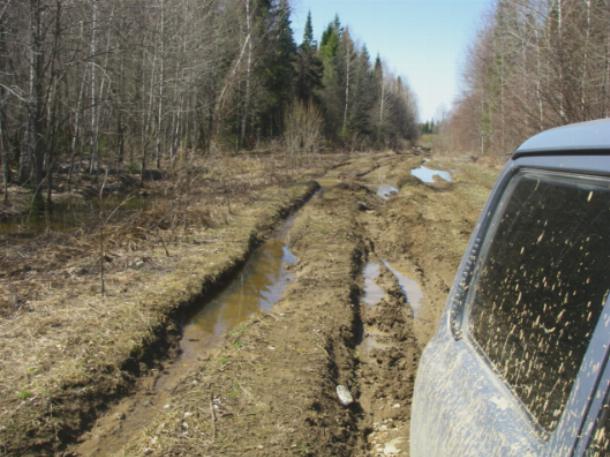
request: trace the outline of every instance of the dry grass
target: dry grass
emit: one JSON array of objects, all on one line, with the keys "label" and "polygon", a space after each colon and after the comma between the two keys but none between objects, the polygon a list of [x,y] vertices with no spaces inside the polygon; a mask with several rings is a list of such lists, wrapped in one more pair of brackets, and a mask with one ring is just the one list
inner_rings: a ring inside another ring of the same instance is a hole
[{"label": "dry grass", "polygon": [[[191,301],[248,254],[253,237],[262,236],[281,211],[306,192],[308,186],[291,184],[309,179],[339,158],[315,156],[305,169],[288,166],[285,156],[261,156],[211,157],[200,163],[178,163],[169,181],[149,184],[146,191],[151,194],[149,206],[125,218],[112,219],[103,226],[95,224],[61,233],[49,232],[33,239],[5,238],[0,265],[0,296],[7,297],[0,306],[0,454],[18,454],[27,449],[52,448],[76,435],[108,398],[119,395],[131,385],[133,375],[141,369],[140,362],[150,362],[151,349],[163,352],[172,332],[171,315],[179,307]],[[103,255],[106,295],[100,294],[100,233],[104,239]]]}]

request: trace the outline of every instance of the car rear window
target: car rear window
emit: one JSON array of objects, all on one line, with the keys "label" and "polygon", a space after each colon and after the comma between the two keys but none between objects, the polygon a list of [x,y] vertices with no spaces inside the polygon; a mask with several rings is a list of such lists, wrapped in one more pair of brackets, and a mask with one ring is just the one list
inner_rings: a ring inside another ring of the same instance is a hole
[{"label": "car rear window", "polygon": [[478,347],[523,403],[540,426],[549,432],[555,428],[564,408],[610,287],[610,181],[604,178],[526,171],[514,176],[502,197],[484,241],[468,295],[468,332]]}]

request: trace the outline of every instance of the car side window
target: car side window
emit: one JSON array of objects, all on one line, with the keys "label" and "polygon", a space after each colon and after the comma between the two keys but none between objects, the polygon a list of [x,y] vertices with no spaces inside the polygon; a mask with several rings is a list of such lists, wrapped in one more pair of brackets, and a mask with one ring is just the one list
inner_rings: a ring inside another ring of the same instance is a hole
[{"label": "car side window", "polygon": [[606,404],[600,416],[595,430],[593,434],[592,439],[585,453],[585,457],[607,457],[610,453],[610,405]]},{"label": "car side window", "polygon": [[549,432],[555,429],[565,406],[610,287],[610,183],[609,179],[531,171],[524,171],[514,176],[506,189],[483,243],[467,298],[467,334],[543,429]]}]

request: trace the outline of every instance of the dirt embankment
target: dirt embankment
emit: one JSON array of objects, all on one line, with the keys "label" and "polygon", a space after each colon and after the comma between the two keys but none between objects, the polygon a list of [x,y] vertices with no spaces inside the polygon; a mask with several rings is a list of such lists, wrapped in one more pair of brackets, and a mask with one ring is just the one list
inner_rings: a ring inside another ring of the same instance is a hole
[{"label": "dirt embankment", "polygon": [[[81,445],[70,449],[68,455],[157,455],[161,456],[250,455],[305,456],[408,455],[408,433],[412,387],[420,350],[432,333],[471,230],[499,169],[456,159],[439,159],[425,164],[451,171],[453,181],[424,184],[411,176],[411,169],[422,164],[423,157],[412,154],[357,154],[317,179],[322,189],[298,213],[288,233],[288,245],[299,261],[290,267],[294,277],[279,302],[268,312],[253,316],[227,334],[222,345],[210,350],[204,348],[172,389],[165,403],[151,402],[154,409],[143,425],[125,420],[131,410],[110,410],[105,423],[128,440],[113,443],[112,432],[99,442],[84,434]],[[165,260],[162,247],[146,275],[113,276],[110,297],[86,302],[97,313],[87,325],[100,330],[71,341],[70,320],[60,320],[56,336],[37,350],[33,344],[19,354],[27,363],[12,362],[23,371],[18,382],[26,382],[30,397],[5,402],[0,437],[40,453],[53,447],[34,447],[38,438],[42,446],[71,440],[75,435],[57,436],[58,424],[75,434],[111,398],[134,386],[134,376],[148,367],[117,367],[108,361],[120,359],[147,361],[141,356],[152,334],[160,341],[176,341],[171,320],[150,317],[168,314],[167,310],[201,292],[202,281],[233,270],[251,250],[253,236],[259,240],[279,219],[279,209],[288,207],[312,189],[301,185],[252,194],[247,200],[231,200],[228,224],[198,232],[189,229],[189,242],[173,243],[171,258]],[[52,369],[37,381],[28,371],[27,350],[34,350],[38,358],[55,351],[52,345],[58,341],[79,357],[75,366],[57,356],[63,373],[79,373],[78,382],[68,384],[62,403],[41,394],[58,373]],[[137,280],[149,288],[145,304],[119,288]],[[336,392],[340,384],[354,397],[351,405],[341,405]],[[30,424],[23,432],[6,426],[12,416]],[[3,321],[1,338],[18,331]],[[43,309],[62,309],[58,302],[34,309],[39,317]],[[113,394],[102,397],[91,386],[103,387]],[[42,328],[23,319],[20,328]],[[93,375],[85,376],[88,366],[102,367]],[[35,344],[50,337],[48,327]],[[59,418],[57,405],[69,413]],[[86,296],[86,289],[79,289],[76,297]],[[81,356],[73,344],[84,346]],[[11,385],[2,385],[0,389],[11,392]],[[4,452],[19,453],[5,445]],[[107,336],[119,340],[105,344]],[[16,415],[9,416],[10,407],[16,408]],[[83,417],[83,404],[89,408]]]}]

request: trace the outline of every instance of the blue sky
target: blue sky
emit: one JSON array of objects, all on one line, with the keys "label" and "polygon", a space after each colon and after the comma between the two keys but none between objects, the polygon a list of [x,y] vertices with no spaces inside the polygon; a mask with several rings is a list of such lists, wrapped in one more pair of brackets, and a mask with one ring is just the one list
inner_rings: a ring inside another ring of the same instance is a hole
[{"label": "blue sky", "polygon": [[453,100],[459,93],[462,67],[468,48],[476,36],[484,14],[490,10],[493,0],[292,0],[293,14],[293,27],[297,42],[301,41],[307,11],[311,9],[315,35],[318,40],[325,26],[338,14],[343,25],[349,25],[353,38],[366,45],[373,58],[378,52],[392,70],[406,78],[417,96],[421,120],[426,120],[438,115],[442,109],[449,109]]}]

